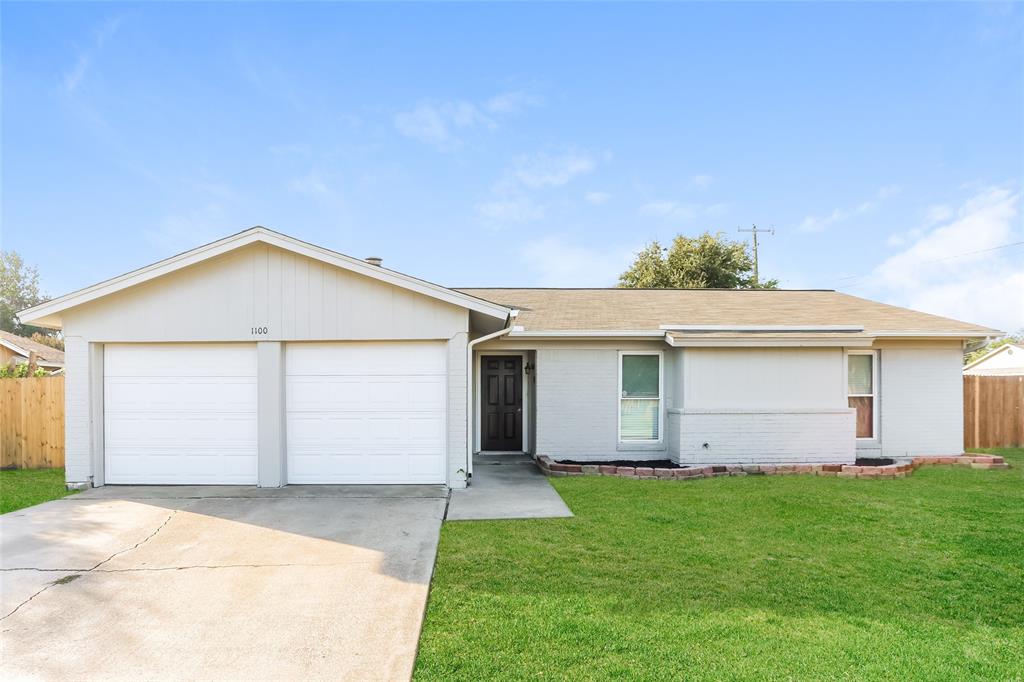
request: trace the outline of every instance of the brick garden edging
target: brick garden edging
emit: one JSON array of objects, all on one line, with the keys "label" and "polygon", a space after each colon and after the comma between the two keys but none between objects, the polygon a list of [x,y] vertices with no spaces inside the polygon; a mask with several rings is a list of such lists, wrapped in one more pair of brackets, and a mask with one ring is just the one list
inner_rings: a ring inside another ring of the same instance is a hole
[{"label": "brick garden edging", "polygon": [[567,464],[556,462],[546,455],[540,455],[534,459],[542,472],[550,476],[604,476],[648,480],[685,480],[726,476],[806,474],[847,478],[884,479],[904,478],[923,465],[956,465],[979,469],[1005,469],[1010,467],[1001,456],[969,455],[941,457],[917,457],[883,466],[861,466],[841,464],[747,464],[702,466],[673,468],[657,468],[637,466],[619,466],[596,463],[590,464]]}]

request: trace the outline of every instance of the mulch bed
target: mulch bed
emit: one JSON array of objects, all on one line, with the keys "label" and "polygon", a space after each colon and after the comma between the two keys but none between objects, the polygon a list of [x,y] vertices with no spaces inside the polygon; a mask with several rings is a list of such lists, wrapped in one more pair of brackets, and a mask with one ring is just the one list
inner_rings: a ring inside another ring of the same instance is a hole
[{"label": "mulch bed", "polygon": [[682,467],[668,460],[625,460],[597,461],[591,460],[587,461],[565,460],[558,460],[559,463],[581,465],[602,465],[622,467],[640,467],[663,468],[671,468],[676,469]]}]

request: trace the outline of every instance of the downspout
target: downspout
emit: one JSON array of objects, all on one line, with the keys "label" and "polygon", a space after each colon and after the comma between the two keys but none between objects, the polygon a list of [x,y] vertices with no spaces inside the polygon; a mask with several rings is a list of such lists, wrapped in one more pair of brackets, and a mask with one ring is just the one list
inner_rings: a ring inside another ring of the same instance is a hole
[{"label": "downspout", "polygon": [[466,483],[469,487],[473,473],[474,425],[476,419],[474,394],[475,382],[475,376],[474,349],[478,344],[498,338],[508,334],[513,330],[513,324],[519,313],[517,309],[511,309],[505,327],[495,332],[470,341],[467,346],[467,434],[466,441],[467,469]]}]

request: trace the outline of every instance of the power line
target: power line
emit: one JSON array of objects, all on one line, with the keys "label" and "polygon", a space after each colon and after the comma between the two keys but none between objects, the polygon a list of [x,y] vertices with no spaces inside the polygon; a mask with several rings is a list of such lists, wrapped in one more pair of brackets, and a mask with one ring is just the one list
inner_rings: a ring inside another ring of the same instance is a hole
[{"label": "power line", "polygon": [[[759,230],[756,225],[752,225],[752,229],[744,229],[738,228],[738,232],[748,232],[753,234],[753,257],[754,255],[753,272],[754,285],[756,288],[759,282],[758,269],[758,234],[766,232],[763,229]],[[768,232],[769,236],[774,235],[774,226]]]},{"label": "power line", "polygon": [[[993,247],[974,251],[966,252],[921,262],[915,265],[923,265],[947,261],[968,256],[1000,250],[1024,245],[1024,240]],[[870,276],[873,273],[868,273],[840,278],[835,281],[839,282],[850,280],[855,280]]]}]

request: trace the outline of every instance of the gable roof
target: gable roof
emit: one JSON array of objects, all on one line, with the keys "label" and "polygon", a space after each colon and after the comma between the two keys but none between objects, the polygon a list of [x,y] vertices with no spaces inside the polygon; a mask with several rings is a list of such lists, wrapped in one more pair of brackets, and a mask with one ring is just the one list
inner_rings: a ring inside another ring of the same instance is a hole
[{"label": "gable roof", "polygon": [[1012,348],[1024,355],[1024,346],[1014,343],[1008,343],[992,350],[962,368],[964,371],[968,370],[990,359],[994,356]]},{"label": "gable roof", "polygon": [[729,335],[776,334],[800,331],[809,334],[837,335],[843,338],[872,338],[881,336],[975,338],[1002,334],[998,330],[868,300],[829,290],[612,289],[460,288],[462,292],[519,309],[516,325],[526,333],[554,332],[559,335],[568,335],[572,332],[641,332],[653,336],[667,333],[679,337],[708,334]]},{"label": "gable roof", "polygon": [[502,305],[451,289],[305,242],[261,226],[256,226],[249,229],[119,276],[62,296],[18,313],[19,319],[24,323],[56,328],[61,326],[60,312],[137,285],[254,243],[264,243],[326,263],[343,269],[492,317],[505,320],[511,311]]},{"label": "gable roof", "polygon": [[0,344],[8,348],[18,354],[28,358],[32,350],[36,353],[41,363],[53,366],[63,366],[65,354],[60,350],[37,342],[31,339],[0,330]]}]

